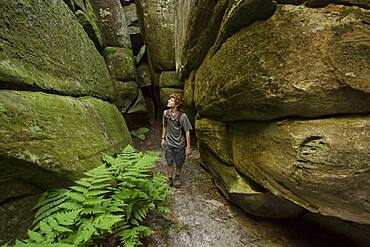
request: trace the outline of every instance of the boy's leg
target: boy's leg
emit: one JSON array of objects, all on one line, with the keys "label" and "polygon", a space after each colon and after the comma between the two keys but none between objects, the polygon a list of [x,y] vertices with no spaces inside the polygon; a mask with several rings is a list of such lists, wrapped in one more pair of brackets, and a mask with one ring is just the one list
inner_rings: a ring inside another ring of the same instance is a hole
[{"label": "boy's leg", "polygon": [[180,165],[176,165],[176,176],[180,176],[183,164],[182,166],[182,164]]},{"label": "boy's leg", "polygon": [[167,175],[169,179],[172,179],[173,175],[173,166],[174,168],[173,164],[167,164]]},{"label": "boy's leg", "polygon": [[185,149],[184,149],[181,148],[176,150],[175,160],[176,166],[176,175],[174,181],[174,185],[176,186],[180,186],[181,184],[181,182],[180,177],[182,168],[185,162]]},{"label": "boy's leg", "polygon": [[165,152],[165,156],[167,164],[167,171],[168,181],[171,186],[173,183],[173,175],[174,165],[175,159],[174,148],[167,146]]}]

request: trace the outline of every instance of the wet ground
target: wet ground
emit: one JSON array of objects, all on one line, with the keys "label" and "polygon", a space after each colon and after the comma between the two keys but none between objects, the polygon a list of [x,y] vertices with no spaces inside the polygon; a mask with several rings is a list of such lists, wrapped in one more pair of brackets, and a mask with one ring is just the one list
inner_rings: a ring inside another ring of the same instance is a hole
[{"label": "wet ground", "polygon": [[[153,214],[148,217],[148,224],[157,231],[145,242],[145,246],[162,247],[237,247],[241,246],[254,247],[319,247],[324,246],[347,247],[355,246],[344,239],[324,231],[318,226],[299,219],[285,220],[272,220],[259,218],[244,214],[241,210],[227,202],[217,189],[207,171],[202,168],[199,161],[199,154],[198,150],[193,150],[193,154],[188,158],[181,175],[182,186],[178,188],[173,188],[170,207],[172,211],[170,215],[162,217]],[[163,152],[160,148],[161,127],[159,123],[154,123],[146,141],[133,140],[135,147],[142,151],[153,150],[162,151],[162,158],[157,163],[156,170],[165,174],[166,165],[163,156]]]}]

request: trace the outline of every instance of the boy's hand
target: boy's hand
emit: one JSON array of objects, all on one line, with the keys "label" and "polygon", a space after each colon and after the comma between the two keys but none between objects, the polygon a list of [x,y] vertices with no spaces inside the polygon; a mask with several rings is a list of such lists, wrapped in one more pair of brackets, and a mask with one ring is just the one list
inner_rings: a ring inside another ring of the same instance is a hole
[{"label": "boy's hand", "polygon": [[185,151],[185,155],[188,156],[192,153],[191,147],[186,147]]},{"label": "boy's hand", "polygon": [[165,148],[165,139],[161,139],[161,147],[164,148]]}]

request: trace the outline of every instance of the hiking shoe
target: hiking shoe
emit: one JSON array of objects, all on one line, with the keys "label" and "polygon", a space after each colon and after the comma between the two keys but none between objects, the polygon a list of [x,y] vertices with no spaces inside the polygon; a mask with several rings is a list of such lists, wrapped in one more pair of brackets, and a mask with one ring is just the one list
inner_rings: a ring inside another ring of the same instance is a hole
[{"label": "hiking shoe", "polygon": [[181,184],[182,184],[179,176],[176,176],[174,180],[173,185],[177,187],[181,186]]},{"label": "hiking shoe", "polygon": [[173,180],[171,176],[171,178],[169,177],[167,182],[169,186],[172,186],[173,184]]}]

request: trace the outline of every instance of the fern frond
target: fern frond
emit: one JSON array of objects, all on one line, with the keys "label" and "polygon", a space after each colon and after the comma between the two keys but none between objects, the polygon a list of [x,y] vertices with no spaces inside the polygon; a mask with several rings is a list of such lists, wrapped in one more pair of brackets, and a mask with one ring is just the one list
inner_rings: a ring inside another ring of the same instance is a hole
[{"label": "fern frond", "polygon": [[108,190],[91,190],[92,191],[89,191],[86,193],[86,197],[92,197],[106,194],[112,192]]},{"label": "fern frond", "polygon": [[28,230],[28,235],[31,241],[34,241],[36,243],[40,243],[45,242],[46,239],[42,236],[43,235],[35,231]]},{"label": "fern frond", "polygon": [[84,193],[88,192],[88,188],[80,186],[73,186],[69,188],[77,192]]},{"label": "fern frond", "polygon": [[96,229],[103,230],[112,230],[112,229],[114,225],[122,220],[122,216],[107,214],[103,214],[98,216],[94,219],[93,224]]},{"label": "fern frond", "polygon": [[90,206],[95,205],[93,206],[98,206],[102,204],[107,200],[105,199],[101,196],[98,197],[97,198],[95,197],[90,197],[88,198],[84,201],[84,205],[88,205]]},{"label": "fern frond", "polygon": [[34,209],[40,208],[41,207],[53,201],[57,201],[58,199],[62,198],[67,194],[67,190],[63,189],[60,189],[53,192],[47,192],[43,193],[36,204],[33,208]]},{"label": "fern frond", "polygon": [[75,210],[66,212],[62,212],[54,214],[53,217],[57,220],[60,225],[68,226],[72,225],[80,219],[79,215],[81,211],[81,209],[77,210]]},{"label": "fern frond", "polygon": [[91,185],[90,179],[84,178],[82,179],[81,179],[77,181],[75,181],[76,184],[86,187],[90,187]]},{"label": "fern frond", "polygon": [[92,224],[89,220],[85,220],[81,221],[81,224],[76,234],[71,236],[71,239],[74,245],[79,245],[80,243],[87,242],[91,239],[93,235],[97,233],[96,230]]},{"label": "fern frond", "polygon": [[99,207],[89,207],[87,208],[83,208],[81,211],[81,215],[94,215],[101,214],[106,212],[105,208]]},{"label": "fern frond", "polygon": [[59,208],[69,210],[79,210],[77,209],[81,208],[81,204],[77,202],[72,200],[67,200],[69,201],[64,202],[59,205]]},{"label": "fern frond", "polygon": [[55,201],[52,201],[47,204],[45,204],[36,212],[35,217],[34,223],[38,223],[39,222],[50,215],[60,210],[59,205],[67,200],[68,200],[68,196],[65,196],[64,194],[64,196],[60,198]]},{"label": "fern frond", "polygon": [[84,202],[86,198],[87,197],[83,196],[85,195],[78,192],[71,192],[70,194],[70,198],[80,203]]}]

